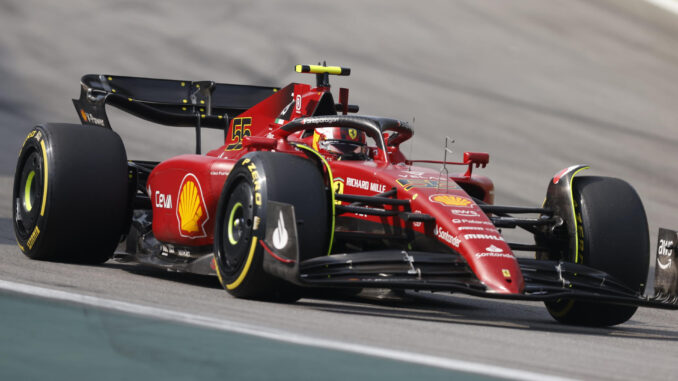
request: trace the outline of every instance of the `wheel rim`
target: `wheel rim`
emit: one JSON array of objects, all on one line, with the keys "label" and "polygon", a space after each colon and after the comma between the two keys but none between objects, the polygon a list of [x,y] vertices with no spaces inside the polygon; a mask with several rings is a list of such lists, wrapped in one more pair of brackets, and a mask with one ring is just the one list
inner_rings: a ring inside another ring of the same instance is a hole
[{"label": "wheel rim", "polygon": [[243,210],[242,203],[238,202],[232,207],[230,215],[228,225],[228,232],[227,236],[231,245],[236,245],[240,239],[242,237],[245,223]]},{"label": "wheel rim", "polygon": [[221,232],[221,245],[222,269],[226,274],[231,275],[236,274],[244,264],[253,235],[253,221],[254,215],[252,189],[250,184],[245,181],[240,181],[233,189],[225,210]]},{"label": "wheel rim", "polygon": [[35,191],[33,185],[34,185],[33,180],[36,172],[32,169],[28,174],[27,178],[25,182],[24,193],[24,200],[23,204],[26,211],[31,212],[34,199],[34,193]]},{"label": "wheel rim", "polygon": [[21,236],[27,236],[36,225],[38,217],[41,212],[43,194],[43,166],[42,157],[37,151],[33,150],[25,156],[26,158],[20,172],[19,183],[17,188],[15,188],[15,222],[18,229],[17,230]]}]

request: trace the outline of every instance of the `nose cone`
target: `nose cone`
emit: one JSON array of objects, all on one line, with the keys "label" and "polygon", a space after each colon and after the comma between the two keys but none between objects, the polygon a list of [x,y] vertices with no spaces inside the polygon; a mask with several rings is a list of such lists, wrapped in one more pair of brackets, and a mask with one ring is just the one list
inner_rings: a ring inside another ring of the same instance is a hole
[{"label": "nose cone", "polygon": [[483,277],[483,283],[488,287],[488,291],[503,294],[522,294],[524,291],[524,281],[517,263],[511,265],[511,264],[502,265],[502,269],[498,271],[490,269],[485,269],[485,274]]},{"label": "nose cone", "polygon": [[464,250],[467,254],[467,260],[476,275],[488,288],[490,292],[505,294],[520,294],[524,292],[524,281],[517,260],[508,246],[503,240],[499,234],[466,234],[462,236],[463,240]]}]

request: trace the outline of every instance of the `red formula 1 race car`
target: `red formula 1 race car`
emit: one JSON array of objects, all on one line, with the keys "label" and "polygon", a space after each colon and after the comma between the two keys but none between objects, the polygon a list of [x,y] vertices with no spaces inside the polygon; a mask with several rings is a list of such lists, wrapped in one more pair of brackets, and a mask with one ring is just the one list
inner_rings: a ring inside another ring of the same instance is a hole
[{"label": "red formula 1 race car", "polygon": [[[677,309],[675,279],[668,286],[661,266],[663,291],[652,297],[643,297],[649,262],[648,224],[640,198],[628,183],[614,178],[577,176],[586,166],[575,166],[561,170],[549,183],[544,204],[534,208],[493,205],[493,182],[472,172],[473,168],[486,166],[489,154],[465,152],[462,162],[410,160],[398,148],[414,134],[409,124],[389,118],[355,115],[359,106],[348,104],[349,89],[340,89],[337,103],[330,90],[329,75],[349,75],[349,68],[298,65],[296,71],[316,74],[316,86],[296,83],[280,88],[88,74],[82,78],[80,99],[73,100],[83,125],[43,124],[32,130],[21,148],[14,181],[14,227],[19,247],[29,258],[73,262],[102,263],[113,256],[178,271],[217,275],[226,290],[235,297],[290,301],[298,299],[304,287],[369,288],[461,292],[482,297],[544,301],[551,316],[564,323],[603,326],[626,322],[640,306]],[[111,129],[104,109],[108,104],[155,123],[196,128],[196,152],[157,162],[128,160],[121,138]],[[223,129],[225,145],[201,156],[201,128]],[[521,228],[534,235],[534,244],[506,243],[501,228]],[[663,263],[669,263],[675,256],[673,245],[661,245]],[[514,251],[536,252],[535,259],[516,258]],[[465,166],[460,174],[448,175],[447,166]],[[443,166],[442,171],[421,166],[420,162]]]}]

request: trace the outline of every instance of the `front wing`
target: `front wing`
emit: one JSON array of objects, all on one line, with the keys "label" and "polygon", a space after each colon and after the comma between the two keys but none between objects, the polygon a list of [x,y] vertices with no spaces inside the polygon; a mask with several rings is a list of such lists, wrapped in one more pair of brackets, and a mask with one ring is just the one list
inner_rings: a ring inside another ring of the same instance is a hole
[{"label": "front wing", "polygon": [[345,254],[336,254],[314,258],[298,263],[281,263],[271,257],[270,261],[266,258],[269,268],[280,265],[287,267],[287,274],[298,273],[297,277],[286,280],[305,286],[403,289],[437,291],[459,292],[471,295],[499,299],[541,301],[556,301],[560,299],[568,299],[669,309],[678,309],[678,300],[674,297],[646,297],[628,288],[609,274],[586,266],[566,262],[517,258],[525,281],[525,291],[521,294],[507,294],[492,292],[477,279],[461,256],[457,254],[391,250],[376,251]]}]

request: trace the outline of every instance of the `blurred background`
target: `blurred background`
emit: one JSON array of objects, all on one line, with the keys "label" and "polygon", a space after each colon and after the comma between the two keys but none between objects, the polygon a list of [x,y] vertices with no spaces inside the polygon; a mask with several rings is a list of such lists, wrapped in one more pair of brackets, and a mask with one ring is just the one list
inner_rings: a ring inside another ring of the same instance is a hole
[{"label": "blurred background", "polygon": [[[350,87],[350,103],[360,105],[361,113],[414,121],[415,137],[401,148],[411,158],[443,159],[444,136],[454,139],[455,160],[465,151],[490,152],[490,165],[476,172],[494,179],[497,203],[527,206],[541,205],[549,179],[563,167],[583,163],[593,168],[585,173],[623,178],[636,188],[645,204],[650,225],[652,268],[658,227],[678,228],[678,15],[651,3],[678,4],[678,0],[615,0],[267,1],[0,0],[0,282],[15,282],[187,313],[297,334],[584,379],[675,379],[677,329],[675,316],[666,311],[641,309],[628,324],[608,329],[572,327],[556,324],[540,303],[507,302],[436,294],[414,305],[327,301],[306,298],[291,306],[229,298],[214,279],[200,280],[167,273],[149,273],[112,261],[100,267],[29,261],[16,247],[11,220],[12,177],[19,147],[34,124],[45,122],[79,122],[70,99],[78,97],[80,76],[91,73],[276,86],[296,82],[314,83],[315,77],[294,73],[294,64],[314,64],[320,61],[352,68],[351,77],[331,77],[333,88]],[[221,376],[232,369],[222,358],[250,360],[269,379],[273,367],[261,360],[271,345],[266,343],[244,349],[211,331],[204,336],[220,338],[211,346],[200,336],[174,331],[153,333],[159,322],[117,321],[101,311],[75,305],[73,315],[86,321],[62,318],[54,312],[11,307],[6,292],[1,292],[0,369],[12,379],[29,374],[96,375],[118,379],[121,368],[136,372],[135,364],[157,376],[188,380],[195,368]],[[123,137],[129,158],[160,160],[194,150],[193,130],[151,125],[111,108],[108,114],[114,129]],[[87,359],[100,356],[76,332],[89,329],[106,354],[97,365]],[[222,133],[203,131],[203,151],[222,145]],[[285,349],[291,359],[287,366],[302,369],[304,356]],[[330,379],[348,379],[319,360]],[[335,361],[336,370],[354,370],[346,361]],[[16,303],[26,303],[25,296],[14,296]],[[379,372],[371,357],[366,365]],[[316,361],[321,354],[314,347],[312,356]],[[237,355],[223,356],[225,347]],[[54,360],[50,367],[39,358]]]},{"label": "blurred background", "polygon": [[[548,179],[560,169],[581,162],[592,166],[590,173],[625,178],[640,192],[648,214],[654,251],[658,226],[678,228],[678,153],[678,16],[645,2],[633,0],[559,1],[522,0],[388,1],[165,1],[159,2],[66,0],[55,2],[32,0],[1,0],[0,5],[0,176],[8,190],[18,150],[29,128],[40,122],[78,122],[71,100],[79,95],[79,79],[83,74],[96,73],[276,86],[294,82],[314,83],[314,77],[293,73],[294,64],[313,64],[320,61],[352,68],[352,76],[332,78],[333,88],[349,87],[351,103],[359,104],[363,114],[377,114],[415,122],[416,137],[402,148],[412,158],[442,159],[444,136],[452,137],[457,158],[466,150],[490,152],[490,165],[480,172],[496,181],[496,203],[532,206],[542,203]],[[151,125],[111,108],[111,125],[122,135],[130,158],[158,160],[193,150],[193,131]],[[221,145],[221,134],[215,133],[203,137],[203,151]],[[8,206],[9,197],[6,193],[1,201]]]}]

